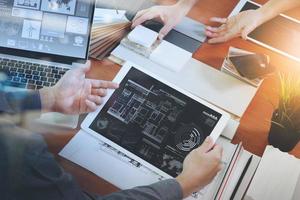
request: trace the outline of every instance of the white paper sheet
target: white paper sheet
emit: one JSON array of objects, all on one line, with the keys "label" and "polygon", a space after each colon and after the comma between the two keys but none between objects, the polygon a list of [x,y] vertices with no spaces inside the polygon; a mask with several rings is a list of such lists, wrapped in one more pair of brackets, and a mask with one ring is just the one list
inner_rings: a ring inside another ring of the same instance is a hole
[{"label": "white paper sheet", "polygon": [[128,34],[128,39],[131,41],[141,45],[147,48],[150,48],[155,41],[157,40],[158,34],[158,33],[147,28],[141,25],[140,25],[136,27]]}]

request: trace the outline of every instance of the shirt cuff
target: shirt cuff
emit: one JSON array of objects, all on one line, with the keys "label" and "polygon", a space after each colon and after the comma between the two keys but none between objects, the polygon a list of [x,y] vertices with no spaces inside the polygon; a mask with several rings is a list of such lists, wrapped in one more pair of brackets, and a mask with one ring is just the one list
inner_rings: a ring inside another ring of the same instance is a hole
[{"label": "shirt cuff", "polygon": [[180,185],[177,181],[176,179],[168,179],[166,180],[160,181],[151,185],[151,187],[161,194],[164,200],[182,200],[183,198],[183,193],[182,189]]},{"label": "shirt cuff", "polygon": [[11,110],[16,113],[25,111],[30,110],[40,110],[41,108],[41,102],[40,95],[38,91],[31,92],[27,91],[23,91],[25,92],[19,92],[7,93],[7,101],[10,106]]}]

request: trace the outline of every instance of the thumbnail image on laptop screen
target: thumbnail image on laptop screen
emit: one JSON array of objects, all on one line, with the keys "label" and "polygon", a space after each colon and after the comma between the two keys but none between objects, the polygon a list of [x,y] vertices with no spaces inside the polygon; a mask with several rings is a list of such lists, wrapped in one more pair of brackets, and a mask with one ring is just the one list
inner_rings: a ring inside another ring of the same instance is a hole
[{"label": "thumbnail image on laptop screen", "polygon": [[[267,45],[271,47],[286,53],[292,56],[298,60],[300,60],[300,48],[299,50],[300,42],[300,23],[287,18],[283,16],[278,16],[273,19],[263,24],[250,33],[248,37]],[[240,11],[242,11],[259,8],[260,7],[250,2],[247,2]]]},{"label": "thumbnail image on laptop screen", "polygon": [[92,10],[94,2],[93,0],[0,0],[0,47],[4,47],[32,51],[78,58],[85,58],[87,51],[90,32],[90,25],[92,18]]},{"label": "thumbnail image on laptop screen", "polygon": [[174,177],[178,175],[182,170],[183,160],[190,151],[196,148],[203,143],[204,139],[211,133],[222,116],[223,115],[183,94],[148,75],[133,67],[132,67],[121,82],[119,87],[112,95],[92,123],[89,128],[109,139],[170,175]]}]

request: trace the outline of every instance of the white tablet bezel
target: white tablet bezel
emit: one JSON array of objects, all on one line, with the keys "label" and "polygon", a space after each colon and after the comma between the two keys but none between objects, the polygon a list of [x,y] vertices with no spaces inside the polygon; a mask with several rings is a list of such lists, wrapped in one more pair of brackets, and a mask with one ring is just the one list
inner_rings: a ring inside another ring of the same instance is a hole
[{"label": "white tablet bezel", "polygon": [[[287,57],[298,62],[300,62],[300,58],[296,57],[278,49],[270,46],[264,43],[252,38],[248,36],[247,39],[248,40],[259,45],[264,47],[275,52]],[[253,3],[254,4],[260,7],[263,6],[259,4],[250,0],[241,0],[236,6],[229,16],[230,17],[238,14],[247,2]],[[300,21],[291,17],[288,16],[284,14],[280,14],[280,16],[284,17],[292,21],[300,24]]]},{"label": "white tablet bezel", "polygon": [[[230,119],[230,115],[226,112],[208,103],[203,100],[172,84],[167,82],[168,81],[163,80],[156,75],[130,62],[126,62],[122,67],[118,74],[116,76],[113,81],[119,84],[127,74],[132,67],[133,67],[156,79],[181,93],[210,108],[222,115],[217,124],[210,135],[215,143],[218,138]],[[170,175],[134,154],[103,136],[91,129],[89,127],[111,96],[115,90],[109,90],[106,97],[103,100],[102,106],[101,104],[96,111],[89,114],[87,116],[82,123],[81,128],[90,134],[113,147],[122,152],[131,158],[139,162],[143,165],[154,171],[167,178],[172,178]]]}]

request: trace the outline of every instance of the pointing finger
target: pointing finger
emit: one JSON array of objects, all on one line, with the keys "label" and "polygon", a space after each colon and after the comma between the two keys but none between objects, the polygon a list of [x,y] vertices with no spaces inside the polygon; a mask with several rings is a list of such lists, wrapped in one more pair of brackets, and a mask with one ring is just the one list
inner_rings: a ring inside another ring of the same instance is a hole
[{"label": "pointing finger", "polygon": [[137,26],[141,24],[136,23],[137,19],[144,15],[147,11],[148,13],[148,9],[143,9],[145,10],[142,10],[137,13],[132,21],[132,28],[136,27]]},{"label": "pointing finger", "polygon": [[161,40],[173,29],[173,26],[171,24],[167,24],[160,30],[158,38]]}]

